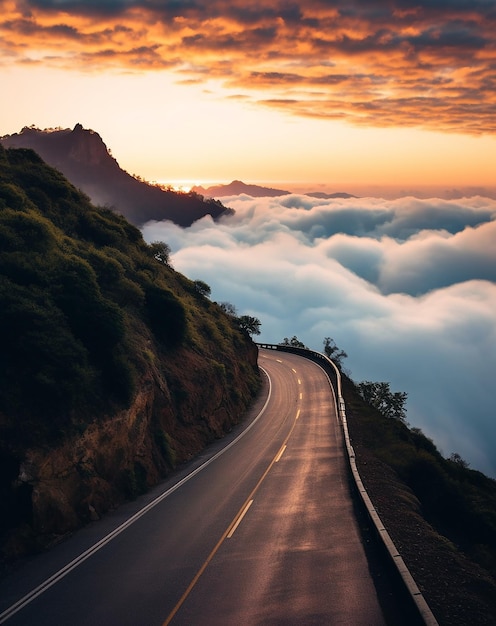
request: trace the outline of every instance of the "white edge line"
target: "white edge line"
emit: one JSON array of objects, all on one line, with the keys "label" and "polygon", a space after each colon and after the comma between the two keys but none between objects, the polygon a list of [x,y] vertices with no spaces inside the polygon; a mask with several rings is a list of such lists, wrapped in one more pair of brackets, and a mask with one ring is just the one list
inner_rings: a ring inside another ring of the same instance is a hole
[{"label": "white edge line", "polygon": [[271,398],[272,386],[270,377],[265,368],[258,366],[267,376],[269,387],[267,398],[258,415],[233,441],[178,482],[143,508],[110,533],[77,557],[0,614],[0,625],[6,621],[55,584],[125,530],[144,515],[223,454],[238,442],[251,429],[264,413]]}]

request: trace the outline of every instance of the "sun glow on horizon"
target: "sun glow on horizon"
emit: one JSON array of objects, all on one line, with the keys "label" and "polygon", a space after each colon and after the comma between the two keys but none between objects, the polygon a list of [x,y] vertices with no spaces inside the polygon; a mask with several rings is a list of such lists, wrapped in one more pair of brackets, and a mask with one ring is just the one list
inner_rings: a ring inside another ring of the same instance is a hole
[{"label": "sun glow on horizon", "polygon": [[[65,3],[63,11],[52,1],[30,4],[29,15],[20,12],[16,3],[0,1],[4,19],[0,25],[2,89],[12,97],[0,99],[1,135],[14,133],[33,123],[39,127],[72,127],[79,122],[99,133],[121,166],[129,172],[187,191],[197,182],[264,181],[292,181],[292,186],[325,185],[337,191],[350,191],[361,186],[416,188],[420,186],[494,186],[496,154],[495,94],[490,79],[496,56],[493,40],[493,17],[481,3],[473,9],[481,17],[476,23],[459,2],[446,3],[444,13],[425,4],[418,14],[360,9],[348,14],[337,6],[330,12],[311,2],[305,9],[306,27],[261,5],[246,13],[243,0],[217,0],[208,7],[197,3],[187,6],[114,2],[111,7]],[[472,34],[463,38],[451,28],[455,20]],[[342,35],[353,31],[353,40]],[[163,28],[173,20],[174,29]],[[414,44],[415,54],[406,53]]]}]

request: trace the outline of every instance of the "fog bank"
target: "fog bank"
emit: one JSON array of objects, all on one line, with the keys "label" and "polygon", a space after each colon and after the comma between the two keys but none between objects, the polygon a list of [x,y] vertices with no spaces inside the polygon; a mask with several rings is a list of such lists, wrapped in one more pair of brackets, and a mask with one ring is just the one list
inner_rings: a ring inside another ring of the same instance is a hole
[{"label": "fog bank", "polygon": [[331,336],[349,355],[344,364],[354,380],[389,381],[393,390],[408,392],[407,420],[432,438],[445,456],[457,451],[472,467],[496,477],[496,434],[494,377],[496,369],[496,200],[480,197],[450,200],[407,197],[394,200],[367,198],[320,200],[297,194],[272,198],[233,197],[221,199],[237,213],[215,224],[208,216],[184,230],[168,222],[149,222],[143,230],[146,241],[164,240],[172,247],[172,266],[192,279],[201,279],[212,287],[212,300],[232,302],[240,314],[254,315],[262,321],[260,341],[277,343],[294,334],[311,349],[322,351],[324,337]]}]

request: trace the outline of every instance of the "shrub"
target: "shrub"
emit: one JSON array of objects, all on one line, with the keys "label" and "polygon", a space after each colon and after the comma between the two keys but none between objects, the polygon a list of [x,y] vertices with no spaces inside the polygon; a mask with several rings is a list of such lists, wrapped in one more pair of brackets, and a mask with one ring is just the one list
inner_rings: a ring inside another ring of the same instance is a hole
[{"label": "shrub", "polygon": [[69,324],[75,335],[80,339],[93,355],[98,358],[108,353],[124,335],[123,315],[118,306],[109,300],[103,298],[97,282],[95,273],[87,262],[74,256],[65,258],[57,269],[54,290],[55,300],[66,316]]},{"label": "shrub", "polygon": [[171,348],[180,345],[185,339],[187,326],[185,309],[181,302],[175,297],[173,293],[169,290],[154,286],[148,286],[145,291],[145,297],[146,307],[150,324],[153,331],[157,338]]},{"label": "shrub", "polygon": [[39,414],[43,416],[50,415],[54,420],[67,419],[77,403],[91,395],[88,391],[94,380],[94,374],[88,360],[88,354],[84,347],[72,334],[63,315],[46,297],[44,292],[19,286],[5,279],[0,279],[0,342],[2,346],[0,361],[0,407],[7,413],[20,417],[26,413],[31,416]]}]

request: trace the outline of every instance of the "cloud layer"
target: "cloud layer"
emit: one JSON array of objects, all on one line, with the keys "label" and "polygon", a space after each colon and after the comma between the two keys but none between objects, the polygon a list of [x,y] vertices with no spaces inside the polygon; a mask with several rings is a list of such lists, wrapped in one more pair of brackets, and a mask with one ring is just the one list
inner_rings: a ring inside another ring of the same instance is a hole
[{"label": "cloud layer", "polygon": [[479,134],[495,132],[496,3],[489,0],[389,1],[277,0],[261,3],[242,0],[183,1],[127,0],[86,1],[78,0],[0,0],[0,63],[38,64],[95,71],[112,68],[134,71],[167,69],[176,73],[178,81],[200,83],[217,80],[230,96],[300,116],[348,121],[356,125],[393,126],[418,126],[439,130]]},{"label": "cloud layer", "polygon": [[318,200],[305,196],[294,195],[276,198],[231,197],[222,199],[237,212],[217,225],[208,217],[183,230],[168,222],[146,224],[144,234],[147,241],[164,240],[172,247],[174,267],[191,278],[204,280],[212,287],[212,299],[234,303],[240,314],[256,315],[262,322],[261,340],[276,343],[294,335],[310,347],[322,351],[324,337],[330,336],[350,355],[346,363],[354,380],[389,380],[393,390],[408,392],[408,421],[432,437],[445,455],[457,451],[474,467],[496,477],[496,431],[494,385],[496,359],[496,201],[479,197],[452,201],[409,198],[390,201],[379,199]]}]

